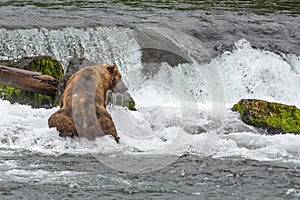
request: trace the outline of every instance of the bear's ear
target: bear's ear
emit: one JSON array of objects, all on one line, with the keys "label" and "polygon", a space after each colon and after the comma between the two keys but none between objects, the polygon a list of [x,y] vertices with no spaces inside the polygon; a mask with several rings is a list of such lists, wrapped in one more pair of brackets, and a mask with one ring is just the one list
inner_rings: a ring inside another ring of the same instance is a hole
[{"label": "bear's ear", "polygon": [[107,70],[110,72],[108,73],[114,74],[114,73],[116,69],[116,65],[115,64],[113,65],[109,65],[107,68]]}]

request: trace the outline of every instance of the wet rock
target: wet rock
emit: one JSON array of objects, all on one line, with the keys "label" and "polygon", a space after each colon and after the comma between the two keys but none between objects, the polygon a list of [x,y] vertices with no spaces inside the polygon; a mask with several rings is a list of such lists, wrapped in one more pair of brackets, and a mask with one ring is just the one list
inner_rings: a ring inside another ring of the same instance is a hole
[{"label": "wet rock", "polygon": [[204,127],[197,125],[186,125],[183,127],[184,131],[185,131],[190,134],[195,135],[201,134],[202,133],[206,133],[207,131]]},{"label": "wet rock", "polygon": [[106,96],[106,105],[114,105],[118,106],[127,107],[129,110],[136,111],[135,104],[135,102],[129,93],[126,91],[121,94],[122,93],[117,93],[114,91],[107,91]]},{"label": "wet rock", "polygon": [[291,133],[300,134],[300,110],[295,106],[286,105],[278,103],[269,102],[261,100],[253,99],[242,99],[231,109],[234,111],[239,112],[242,120],[246,124],[265,129],[271,134],[287,133]]},{"label": "wet rock", "polygon": [[[176,54],[177,53],[172,52],[162,49],[148,48],[144,48],[146,49],[142,49],[142,62],[145,63],[159,63],[166,62],[173,67],[177,66],[179,64],[186,63],[190,62],[188,60],[184,58],[180,55]],[[177,51],[181,51],[183,50],[178,49]]]},{"label": "wet rock", "polygon": [[159,34],[155,31],[150,29],[145,28],[147,29],[142,29],[136,30],[136,38],[141,48],[142,52],[142,62],[145,66],[145,64],[153,63],[157,63],[159,64],[163,62],[166,62],[173,67],[174,67],[181,63],[186,63],[190,62],[190,60],[186,53],[176,45],[175,44],[170,38],[166,38],[163,34]]}]

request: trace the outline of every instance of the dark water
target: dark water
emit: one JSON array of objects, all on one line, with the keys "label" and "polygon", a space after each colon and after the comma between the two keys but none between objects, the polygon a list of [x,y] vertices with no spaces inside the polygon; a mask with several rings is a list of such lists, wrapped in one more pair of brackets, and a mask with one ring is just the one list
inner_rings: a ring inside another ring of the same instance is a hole
[{"label": "dark water", "polygon": [[35,0],[31,1],[25,0],[17,0],[13,1],[9,0],[3,0],[0,4],[0,6],[16,6],[14,7],[32,6],[45,8],[52,9],[77,10],[81,9],[100,8],[104,9],[117,7],[130,8],[135,10],[154,9],[156,8],[161,9],[188,10],[220,11],[233,11],[241,13],[250,12],[262,14],[272,13],[299,14],[299,2],[295,1],[287,0],[274,1],[270,0],[263,0],[259,1],[251,0],[224,0],[220,1],[202,0],[198,1],[188,0],[176,0],[178,1],[170,0],[166,1],[154,0],[140,0],[136,1],[132,0],[116,0],[106,1],[98,0],[100,1],[84,0],[64,0],[66,1],[58,0],[53,0],[41,1]]},{"label": "dark water", "polygon": [[[1,199],[140,199],[144,198],[149,199],[295,199],[299,198],[300,177],[299,172],[299,165],[285,163],[267,162],[260,162],[230,158],[224,159],[201,158],[196,156],[186,155],[182,156],[174,163],[160,170],[149,173],[135,174],[115,171],[102,164],[93,157],[88,155],[82,156],[74,156],[67,155],[57,156],[50,156],[35,154],[28,152],[17,152],[14,157],[5,157],[1,156],[1,160],[14,160],[19,164],[12,172],[7,169],[0,168],[0,195]],[[295,190],[288,190],[291,188]]]},{"label": "dark water", "polygon": [[[11,152],[6,155],[0,155],[0,161],[8,165],[0,165],[0,199],[169,199],[299,199],[300,181],[299,164],[270,161],[264,162],[239,158],[214,159],[210,157],[205,158],[189,155],[183,156],[172,164],[162,169],[149,173],[135,174],[116,171],[107,167],[90,155],[67,155],[53,156],[38,154],[24,150],[4,149]],[[267,0],[259,1],[212,1],[208,0],[204,1],[181,0],[177,1],[129,1],[123,0],[109,1],[51,0],[42,1],[34,0],[1,0],[0,5],[0,27],[13,30],[33,28],[60,29],[67,27],[75,27],[82,28],[107,26],[136,28],[140,27],[155,26],[164,27],[183,32],[195,37],[206,50],[201,56],[203,61],[208,61],[219,53],[232,48],[232,44],[239,39],[245,38],[255,47],[264,49],[279,53],[283,52],[300,55],[300,4],[299,0],[289,1],[284,0],[276,1]]]}]

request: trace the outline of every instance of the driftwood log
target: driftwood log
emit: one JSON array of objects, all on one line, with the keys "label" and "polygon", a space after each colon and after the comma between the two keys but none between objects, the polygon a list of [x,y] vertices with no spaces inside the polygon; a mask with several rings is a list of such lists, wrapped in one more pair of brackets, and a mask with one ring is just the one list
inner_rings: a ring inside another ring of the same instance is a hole
[{"label": "driftwood log", "polygon": [[0,85],[9,86],[19,89],[31,92],[48,95],[55,95],[59,82],[58,80],[50,76],[46,75],[42,75],[42,74],[38,72],[34,72],[27,70],[20,69],[8,67],[0,65]]}]

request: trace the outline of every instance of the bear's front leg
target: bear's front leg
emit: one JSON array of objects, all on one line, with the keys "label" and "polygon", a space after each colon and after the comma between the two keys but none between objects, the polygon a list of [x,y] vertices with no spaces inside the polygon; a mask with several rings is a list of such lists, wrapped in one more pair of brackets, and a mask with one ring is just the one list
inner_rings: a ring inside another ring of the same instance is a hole
[{"label": "bear's front leg", "polygon": [[103,132],[107,135],[112,135],[115,139],[116,142],[119,143],[120,136],[119,138],[113,121],[111,116],[105,108],[100,106],[96,108],[96,110],[98,121]]}]

